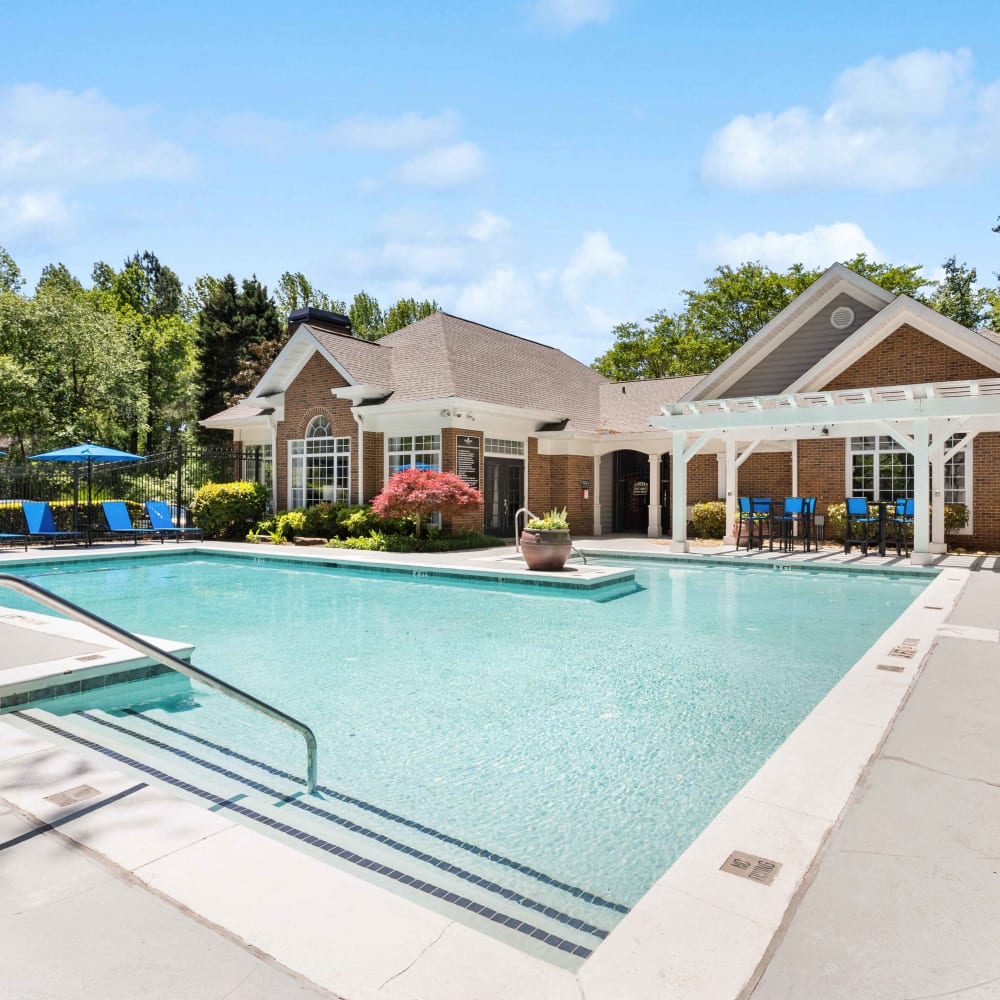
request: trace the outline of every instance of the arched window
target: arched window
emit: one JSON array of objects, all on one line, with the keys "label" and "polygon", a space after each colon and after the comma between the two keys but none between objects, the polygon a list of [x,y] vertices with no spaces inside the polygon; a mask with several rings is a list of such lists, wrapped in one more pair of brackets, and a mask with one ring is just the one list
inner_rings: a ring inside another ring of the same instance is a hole
[{"label": "arched window", "polygon": [[350,437],[333,437],[330,423],[324,415],[317,415],[310,420],[303,439],[290,441],[290,507],[299,508],[322,502],[350,502]]}]

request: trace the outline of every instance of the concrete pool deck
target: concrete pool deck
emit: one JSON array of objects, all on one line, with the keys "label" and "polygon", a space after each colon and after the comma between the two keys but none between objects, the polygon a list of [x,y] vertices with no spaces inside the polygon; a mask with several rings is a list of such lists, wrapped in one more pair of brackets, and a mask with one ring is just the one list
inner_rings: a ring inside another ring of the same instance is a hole
[{"label": "concrete pool deck", "polygon": [[[8,723],[0,723],[0,798],[8,802],[0,881],[23,889],[18,906],[5,906],[0,961],[24,974],[22,996],[46,995],[23,964],[7,962],[6,949],[49,931],[60,934],[60,948],[43,950],[53,975],[64,974],[62,996],[112,996],[109,966],[92,961],[88,936],[59,931],[81,919],[61,921],[90,891],[69,892],[74,875],[57,879],[62,851],[35,852],[55,837],[74,864],[86,850],[141,896],[175,912],[160,922],[149,907],[131,908],[110,891],[101,911],[175,940],[201,942],[209,954],[217,941],[243,940],[259,950],[246,983],[274,971],[266,997],[310,995],[289,970],[348,1000],[364,997],[689,997],[915,997],[962,991],[969,997],[996,996],[1000,965],[994,942],[1000,922],[1000,876],[996,874],[1000,820],[1000,572],[995,557],[946,556],[939,561],[942,571],[900,632],[889,631],[868,662],[852,669],[856,691],[841,692],[774,756],[784,771],[759,774],[727,808],[736,824],[696,841],[685,869],[671,870],[576,974],[548,965],[401,900],[382,908],[384,892],[360,892],[348,913],[337,903],[353,880],[228,821],[47,742]],[[694,551],[690,558],[772,560],[905,571],[905,560],[851,557],[830,549],[818,554],[738,553],[717,546]],[[785,866],[770,888],[717,872],[730,848],[753,849]],[[585,552],[666,555],[666,547],[643,538],[578,540]],[[424,565],[481,567],[511,554],[503,551],[420,557]],[[688,951],[720,929],[723,946],[684,966],[650,954]],[[93,800],[59,807],[45,797],[83,783],[100,790]],[[161,967],[137,951],[126,966],[145,994],[145,973]],[[227,865],[238,853],[254,872],[242,885],[227,883]],[[326,951],[317,955],[299,921],[320,922]],[[921,632],[916,654],[891,660],[897,640]],[[177,990],[172,995],[226,996],[221,987],[205,983],[205,992]],[[850,746],[847,759],[830,759],[831,744]],[[680,927],[670,906],[687,902]],[[32,893],[33,874],[52,894]],[[886,716],[881,725],[870,716],[874,704]],[[802,764],[819,765],[823,782]],[[284,970],[259,956],[278,957]],[[408,555],[385,561],[417,562]]]}]

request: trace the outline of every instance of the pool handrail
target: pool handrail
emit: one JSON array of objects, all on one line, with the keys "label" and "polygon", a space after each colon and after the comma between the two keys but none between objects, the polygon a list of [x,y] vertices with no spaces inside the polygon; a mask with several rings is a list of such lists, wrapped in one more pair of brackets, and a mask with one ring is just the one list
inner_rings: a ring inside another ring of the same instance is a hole
[{"label": "pool handrail", "polygon": [[38,585],[12,574],[0,573],[0,586],[15,591],[92,628],[152,659],[193,679],[299,733],[304,738],[307,749],[307,789],[310,794],[315,793],[318,777],[318,749],[315,735],[308,725],[233,685],[153,645],[142,638],[61,597]]}]

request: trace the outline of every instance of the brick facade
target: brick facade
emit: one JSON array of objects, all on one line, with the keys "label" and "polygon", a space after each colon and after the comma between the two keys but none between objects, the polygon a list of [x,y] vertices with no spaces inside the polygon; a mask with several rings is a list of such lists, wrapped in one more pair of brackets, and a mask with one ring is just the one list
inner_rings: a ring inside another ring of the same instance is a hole
[{"label": "brick facade", "polygon": [[358,426],[352,415],[350,401],[333,398],[330,389],[348,386],[346,380],[318,352],[313,354],[285,392],[284,420],[278,422],[276,438],[277,488],[276,505],[278,510],[286,510],[288,502],[289,441],[303,439],[310,420],[321,414],[328,420],[334,437],[349,437],[351,441],[351,497],[357,497],[357,438]]},{"label": "brick facade", "polygon": [[[687,498],[690,505],[719,499],[718,492],[718,462],[715,454],[699,453],[691,458],[687,467]],[[669,503],[664,514],[669,517]]]}]

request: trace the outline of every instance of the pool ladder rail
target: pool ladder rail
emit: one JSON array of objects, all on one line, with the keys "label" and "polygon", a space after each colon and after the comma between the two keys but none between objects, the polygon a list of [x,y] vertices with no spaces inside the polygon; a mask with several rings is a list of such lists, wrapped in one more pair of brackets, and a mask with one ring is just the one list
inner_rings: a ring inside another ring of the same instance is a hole
[{"label": "pool ladder rail", "polygon": [[307,752],[307,789],[310,794],[315,793],[318,779],[318,750],[316,736],[308,725],[233,685],[169,653],[159,649],[144,639],[59,596],[44,588],[14,575],[0,573],[0,586],[15,591],[92,628],[114,640],[178,672],[187,676],[299,733],[305,741]]},{"label": "pool ladder rail", "polygon": [[[521,530],[518,526],[520,516],[525,514],[525,522],[536,517],[528,508],[522,507],[517,510],[514,515],[515,551],[520,553],[520,536]],[[581,551],[571,544],[570,551],[581,559],[586,566],[587,563],[586,556]]]}]

